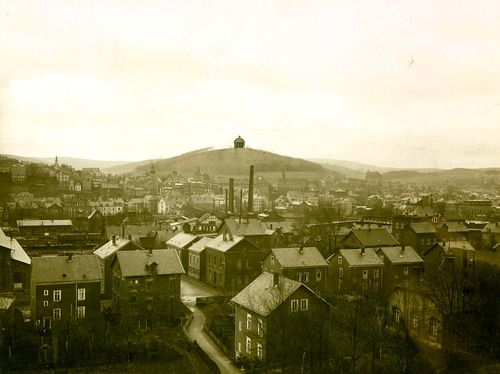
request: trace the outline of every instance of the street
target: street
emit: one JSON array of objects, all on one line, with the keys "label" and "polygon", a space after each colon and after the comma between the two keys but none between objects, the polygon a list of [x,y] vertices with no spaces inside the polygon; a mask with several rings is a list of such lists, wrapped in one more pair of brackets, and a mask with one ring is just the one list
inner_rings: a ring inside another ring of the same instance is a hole
[{"label": "street", "polygon": [[184,275],[181,279],[181,297],[182,301],[193,313],[193,319],[188,329],[188,339],[191,341],[196,341],[199,345],[210,357],[217,365],[223,374],[233,374],[241,372],[232,363],[230,359],[225,355],[213,341],[203,330],[205,322],[205,317],[203,313],[196,305],[196,297],[201,296],[215,296],[222,295],[222,291],[213,288],[199,281],[192,279]]}]

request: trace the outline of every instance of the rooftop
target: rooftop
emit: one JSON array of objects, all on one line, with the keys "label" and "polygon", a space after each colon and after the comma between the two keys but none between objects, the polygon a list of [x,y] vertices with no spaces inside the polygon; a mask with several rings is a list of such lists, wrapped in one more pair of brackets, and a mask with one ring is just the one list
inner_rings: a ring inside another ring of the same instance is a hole
[{"label": "rooftop", "polygon": [[72,221],[68,219],[55,220],[51,220],[29,219],[24,219],[22,220],[17,220],[17,226],[20,227],[28,227],[49,226],[71,226],[73,225]]},{"label": "rooftop", "polygon": [[353,229],[352,232],[357,238],[361,243],[365,247],[388,246],[393,246],[399,244],[397,240],[384,228],[379,229]]},{"label": "rooftop", "polygon": [[437,231],[434,225],[430,222],[414,222],[416,223],[411,223],[410,226],[414,231],[414,232],[418,234],[429,233],[436,233]]},{"label": "rooftop", "polygon": [[396,264],[412,264],[423,263],[423,260],[414,249],[413,247],[409,246],[394,246],[390,247],[384,247],[378,248],[387,258],[391,263]]},{"label": "rooftop", "polygon": [[301,252],[298,248],[276,248],[272,249],[272,253],[283,268],[307,267],[320,267],[328,265],[316,247],[304,247]]},{"label": "rooftop", "polygon": [[213,239],[208,243],[207,243],[206,247],[214,249],[222,252],[226,252],[232,248],[244,239],[242,236],[232,235],[228,237],[227,234],[222,234]]},{"label": "rooftop", "polygon": [[146,266],[147,265],[153,263],[157,263],[157,275],[183,274],[185,272],[175,249],[167,248],[169,249],[157,249],[150,252],[146,250],[130,251],[121,251],[117,253],[116,261],[119,263],[122,275],[126,277],[134,277],[151,275]]},{"label": "rooftop", "polygon": [[197,236],[188,233],[180,232],[179,233],[167,241],[166,245],[174,247],[178,249],[184,248],[190,244],[197,239]]},{"label": "rooftop", "polygon": [[209,237],[203,237],[203,238],[191,245],[189,248],[190,251],[201,253],[205,248],[213,239]]},{"label": "rooftop", "polygon": [[[112,239],[99,248],[92,252],[99,257],[103,259],[108,257],[112,255],[128,244],[133,242],[128,239],[120,237],[115,237],[114,244]],[[143,248],[134,243],[138,248],[142,249]]]},{"label": "rooftop", "polygon": [[350,266],[356,267],[369,266],[383,266],[383,261],[377,254],[374,248],[365,248],[364,251],[364,256],[362,253],[362,249],[342,249],[338,252],[343,256]]},{"label": "rooftop", "polygon": [[32,258],[32,272],[31,279],[33,284],[44,283],[52,283],[84,281],[101,281],[102,275],[97,256],[91,255],[72,255],[71,261],[68,256],[36,257]]},{"label": "rooftop", "polygon": [[274,275],[272,273],[264,272],[234,297],[230,300],[234,303],[259,314],[259,315],[266,316],[270,314],[284,302],[291,295],[302,286],[302,283],[283,277],[279,277],[279,281],[277,286],[273,288],[273,279]]},{"label": "rooftop", "polygon": [[31,259],[24,250],[17,240],[6,236],[0,231],[0,246],[11,250],[11,257],[13,260],[21,262],[30,265],[31,263]]}]

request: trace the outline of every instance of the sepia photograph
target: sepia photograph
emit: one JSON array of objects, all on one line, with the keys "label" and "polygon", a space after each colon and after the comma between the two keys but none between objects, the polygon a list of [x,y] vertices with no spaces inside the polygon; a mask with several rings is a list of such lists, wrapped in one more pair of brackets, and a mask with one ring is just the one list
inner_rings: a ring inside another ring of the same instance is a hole
[{"label": "sepia photograph", "polygon": [[500,4],[494,0],[309,0],[144,0],[0,1],[0,374],[148,374],[327,374],[500,374]]}]

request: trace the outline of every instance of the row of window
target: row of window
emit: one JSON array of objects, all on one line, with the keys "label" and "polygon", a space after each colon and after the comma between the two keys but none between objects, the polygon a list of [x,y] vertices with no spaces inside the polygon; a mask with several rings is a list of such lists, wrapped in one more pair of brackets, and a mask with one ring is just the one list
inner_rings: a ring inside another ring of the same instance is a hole
[{"label": "row of window", "polygon": [[[305,272],[301,273],[297,273],[297,281],[306,283],[309,282],[309,272]],[[321,281],[322,277],[322,273],[321,270],[317,270],[316,273],[316,281]]]},{"label": "row of window", "polygon": [[295,300],[291,300],[291,311],[294,312],[299,310],[299,306],[300,307],[300,311],[307,311],[308,309],[308,299],[293,299]]},{"label": "row of window", "polygon": [[[261,360],[262,360],[263,356],[263,349],[261,344],[257,342],[256,347],[256,357]],[[246,337],[246,353],[248,354],[252,354],[252,341],[250,337]],[[241,353],[241,342],[238,342],[238,352]]]},{"label": "row of window", "polygon": [[[257,318],[257,330],[258,336],[262,337],[264,333],[264,326],[263,321],[259,318]],[[253,327],[253,323],[252,316],[251,314],[247,313],[246,326],[247,331],[251,331]],[[239,321],[239,331],[242,331],[242,323],[243,322]]]},{"label": "row of window", "polygon": [[[210,264],[217,265],[217,256],[213,255],[207,254],[207,263]],[[218,265],[221,266],[223,265],[223,257],[218,257],[219,261],[218,260]]]},{"label": "row of window", "polygon": [[[62,311],[61,308],[54,308],[52,311],[52,318],[55,320],[61,320],[62,315]],[[86,307],[84,306],[78,306],[77,309],[77,318],[85,318]]]},{"label": "row of window", "polygon": [[[84,301],[86,296],[86,289],[84,288],[81,288],[77,289],[77,300],[80,301]],[[62,291],[60,290],[53,290],[53,301],[56,302],[60,302],[62,298]],[[43,295],[45,296],[49,296],[49,289],[48,291],[47,289],[43,291]],[[45,303],[44,301],[44,305],[45,307]]]},{"label": "row of window", "polygon": [[[362,273],[362,279],[366,280],[367,279],[368,279],[369,274],[369,270],[363,270]],[[375,269],[374,271],[373,269],[373,278],[378,279],[380,275],[379,269]],[[404,266],[403,271],[404,276],[408,276],[409,274],[409,268]],[[344,270],[343,268],[339,268],[339,278],[342,278],[344,274]],[[357,280],[354,276],[353,279],[352,277],[354,284]],[[394,279],[398,279],[398,275],[396,274]]]}]

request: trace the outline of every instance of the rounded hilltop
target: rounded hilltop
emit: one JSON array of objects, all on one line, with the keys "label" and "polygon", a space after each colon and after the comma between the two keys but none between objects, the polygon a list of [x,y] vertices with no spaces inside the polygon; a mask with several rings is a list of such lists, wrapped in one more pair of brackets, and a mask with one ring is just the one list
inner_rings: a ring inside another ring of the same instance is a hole
[{"label": "rounded hilltop", "polygon": [[111,172],[124,172],[131,171],[144,172],[148,170],[153,166],[157,174],[168,174],[175,170],[181,174],[190,175],[196,172],[199,168],[205,173],[212,175],[247,175],[249,165],[255,165],[255,169],[261,172],[317,172],[321,173],[326,172],[322,166],[316,163],[302,159],[285,156],[270,152],[249,148],[245,146],[245,140],[239,135],[233,142],[233,148],[215,149],[207,148],[183,154],[172,158],[140,162],[124,165],[118,170],[108,170]]}]

